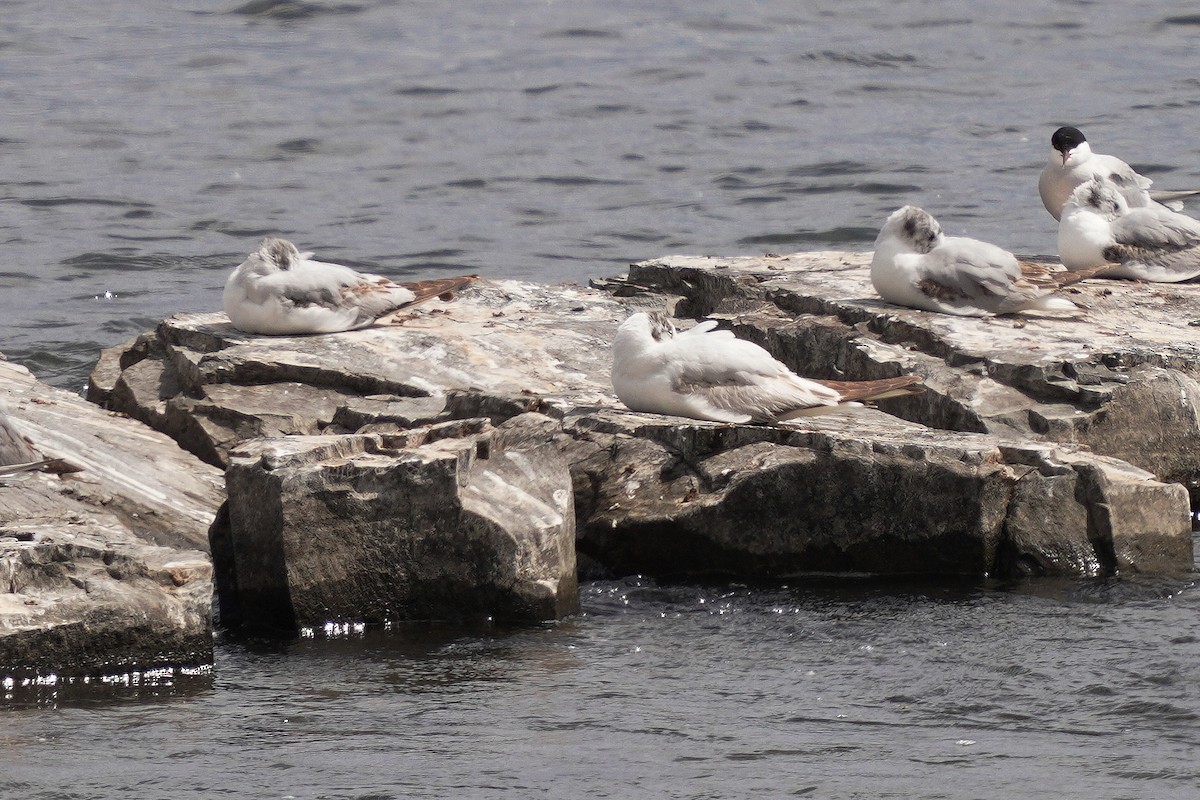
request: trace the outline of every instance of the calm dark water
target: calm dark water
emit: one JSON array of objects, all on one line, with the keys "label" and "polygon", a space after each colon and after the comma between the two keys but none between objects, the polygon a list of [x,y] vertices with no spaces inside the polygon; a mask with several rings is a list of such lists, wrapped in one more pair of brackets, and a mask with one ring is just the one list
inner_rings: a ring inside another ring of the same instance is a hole
[{"label": "calm dark water", "polygon": [[[1200,22],[1192,4],[873,2],[410,2],[239,0],[154,3],[0,0],[0,350],[57,385],[80,389],[100,347],[122,342],[174,312],[217,309],[224,276],[265,233],[282,233],[324,257],[400,277],[462,272],[553,282],[619,274],[628,262],[673,252],[725,254],[869,246],[886,213],[910,201],[931,210],[950,230],[1028,253],[1053,253],[1055,230],[1034,189],[1055,126],[1079,124],[1100,151],[1122,155],[1167,188],[1200,186],[1195,40]],[[53,799],[198,797],[315,798],[501,797],[1174,798],[1200,796],[1200,601],[1192,582],[1117,580],[996,586],[923,587],[817,582],[787,587],[659,587],[633,582],[585,586],[585,615],[545,629],[464,631],[419,627],[266,644],[220,640],[211,674],[137,677],[108,684],[0,688],[0,797]]]},{"label": "calm dark water", "polygon": [[40,689],[41,707],[12,702],[0,734],[0,796],[17,798],[345,798],[635,797],[700,798],[811,796],[825,798],[1186,798],[1200,790],[1200,600],[1192,585],[1175,582],[1042,582],[1006,588],[817,583],[784,587],[663,587],[632,579],[585,586],[584,615],[554,626],[513,631],[451,631],[424,626],[270,644],[220,643],[214,675],[155,686],[86,692],[68,687]]}]

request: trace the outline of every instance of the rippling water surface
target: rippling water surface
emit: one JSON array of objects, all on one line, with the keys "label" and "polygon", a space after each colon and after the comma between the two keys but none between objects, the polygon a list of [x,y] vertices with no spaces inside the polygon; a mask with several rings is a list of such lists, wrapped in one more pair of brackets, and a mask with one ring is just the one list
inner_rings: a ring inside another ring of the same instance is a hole
[{"label": "rippling water surface", "polygon": [[[158,3],[0,0],[0,350],[55,384],[80,389],[100,347],[125,341],[173,312],[217,309],[224,276],[267,232],[285,235],[324,257],[400,277],[462,272],[554,282],[621,273],[626,263],[671,252],[734,254],[821,248],[868,249],[884,216],[903,202],[924,205],[949,229],[1029,253],[1053,253],[1054,229],[1033,188],[1055,126],[1079,124],[1100,150],[1125,157],[1167,189],[1200,186],[1195,45],[1200,19],[1191,4],[876,2],[401,2],[268,0]],[[1119,581],[967,588],[840,585],[657,588],[634,581],[585,586],[585,615],[557,626],[523,631],[447,631],[425,627],[269,645],[221,640],[213,674],[0,690],[0,797],[52,799],[246,796],[260,798],[563,797],[1178,798],[1200,796],[1200,603],[1192,584]]]},{"label": "rippling water surface", "polygon": [[0,350],[62,386],[81,387],[98,348],[126,340],[172,312],[216,309],[225,275],[267,232],[287,235],[322,256],[398,276],[467,271],[547,282],[619,274],[628,262],[672,252],[731,254],[835,247],[868,249],[885,214],[907,201],[929,208],[954,233],[975,235],[1028,254],[1054,252],[1054,227],[1033,189],[1053,128],[1066,121],[1081,126],[1101,151],[1121,154],[1167,187],[1200,185],[1194,43],[1200,20],[1188,3],[1005,2],[980,6],[951,2],[556,2],[549,0],[482,3],[265,0],[161,3],[0,1],[0,89],[5,121],[0,140]]},{"label": "rippling water surface", "polygon": [[258,798],[632,797],[1013,798],[1185,798],[1200,788],[1200,641],[1195,632],[1200,603],[1190,585],[1170,582],[1048,582],[1005,588],[819,583],[782,587],[663,587],[633,579],[585,586],[584,615],[554,626],[514,631],[452,631],[423,626],[269,645],[221,642],[214,676],[99,693],[63,687],[40,689],[41,707],[8,711],[0,737],[0,796],[31,798],[253,797]]}]

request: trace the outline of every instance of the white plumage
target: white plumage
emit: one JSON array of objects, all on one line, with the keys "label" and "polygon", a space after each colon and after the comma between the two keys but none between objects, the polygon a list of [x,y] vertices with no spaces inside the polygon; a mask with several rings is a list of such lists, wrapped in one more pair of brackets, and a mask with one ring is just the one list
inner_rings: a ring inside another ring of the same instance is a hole
[{"label": "white plumage", "polygon": [[1130,209],[1120,189],[1105,179],[1092,179],[1075,188],[1065,205],[1058,233],[1059,254],[1065,266],[1072,271],[1090,270],[1108,277],[1119,277],[1160,282],[1177,282],[1200,276],[1200,221],[1158,205]]},{"label": "white plumage", "polygon": [[717,323],[711,319],[679,333],[669,318],[658,312],[637,312],[620,324],[613,343],[612,385],[619,399],[631,410],[728,423],[769,422],[830,409],[857,399],[868,400],[920,391],[915,376],[831,385],[799,377],[760,346],[735,337],[731,331],[714,330]]},{"label": "white plumage", "polygon": [[1056,312],[1077,312],[1077,307],[1067,299],[1053,293],[1066,285],[1081,280],[1087,275],[1075,274],[1043,264],[1019,260],[1011,253],[995,245],[964,237],[946,237],[935,217],[919,208],[906,205],[890,215],[877,237],[871,267],[872,284],[883,299],[890,303],[919,309],[965,316],[981,316],[1029,311]]},{"label": "white plumage", "polygon": [[235,327],[245,332],[277,335],[339,332],[368,326],[380,317],[415,301],[414,291],[380,276],[360,273],[348,267],[312,260],[312,253],[302,253],[289,241],[268,237],[228,278],[223,295],[224,310]]}]

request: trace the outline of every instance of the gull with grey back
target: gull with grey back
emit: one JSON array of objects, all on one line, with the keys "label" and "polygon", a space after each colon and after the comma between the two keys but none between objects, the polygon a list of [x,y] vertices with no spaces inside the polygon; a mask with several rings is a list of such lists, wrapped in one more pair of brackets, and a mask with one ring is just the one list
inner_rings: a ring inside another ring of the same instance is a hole
[{"label": "gull with grey back", "polygon": [[983,316],[1024,312],[1058,312],[1079,313],[1079,308],[1071,301],[1055,293],[1089,276],[1088,272],[1069,272],[1041,263],[1018,259],[1011,253],[995,245],[970,238],[945,236],[939,223],[930,213],[913,206],[905,206],[890,214],[876,240],[871,266],[872,284],[883,299],[891,304],[962,316]]},{"label": "gull with grey back", "polygon": [[1121,189],[1105,179],[1092,179],[1076,188],[1066,202],[1058,233],[1058,250],[1063,263],[1069,270],[1154,282],[1181,282],[1200,275],[1200,221],[1157,204],[1147,207],[1129,208]]},{"label": "gull with grey back", "polygon": [[248,333],[276,335],[332,333],[367,327],[382,317],[433,297],[450,294],[475,280],[475,275],[400,284],[381,276],[358,272],[348,267],[314,260],[312,252],[301,252],[289,241],[269,236],[228,276],[223,295],[224,309],[234,327]]},{"label": "gull with grey back", "polygon": [[1047,163],[1039,176],[1039,192],[1044,205],[1056,220],[1060,220],[1064,205],[1077,186],[1093,178],[1104,178],[1110,181],[1132,209],[1164,204],[1177,211],[1182,209],[1182,200],[1200,194],[1200,190],[1166,191],[1150,192],[1152,181],[1136,172],[1130,165],[1117,157],[1093,152],[1083,133],[1077,127],[1065,126],[1056,130],[1051,138],[1052,149]]},{"label": "gull with grey back", "polygon": [[863,402],[922,392],[916,375],[868,381],[839,382],[811,380],[798,376],[759,345],[738,338],[729,330],[716,330],[716,320],[707,320],[680,332],[669,317],[660,312],[636,312],[620,325],[613,342],[612,383],[617,396],[631,410],[728,423],[770,423],[859,405]]}]

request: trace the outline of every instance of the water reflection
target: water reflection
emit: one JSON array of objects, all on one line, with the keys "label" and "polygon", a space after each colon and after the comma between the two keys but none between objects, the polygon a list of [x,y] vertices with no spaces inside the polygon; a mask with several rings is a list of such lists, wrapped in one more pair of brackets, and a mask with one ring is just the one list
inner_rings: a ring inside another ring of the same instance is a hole
[{"label": "water reflection", "polygon": [[0,709],[7,710],[40,708],[45,709],[73,707],[103,707],[115,704],[137,703],[155,704],[170,700],[195,698],[213,690],[213,670],[210,664],[190,667],[167,667],[136,672],[127,672],[95,676],[62,677],[54,674],[31,677],[6,677],[0,680]]},{"label": "water reflection", "polygon": [[578,667],[578,659],[573,650],[577,621],[567,620],[559,623],[524,627],[497,625],[462,626],[419,622],[397,622],[386,625],[330,624],[293,639],[225,639],[224,655],[232,661],[221,666],[221,681],[239,682],[236,673],[249,667],[268,670],[287,685],[289,674],[303,675],[326,670],[339,675],[338,685],[345,691],[388,691],[400,694],[461,691],[464,685],[497,682],[522,682],[537,674],[568,672]]}]

